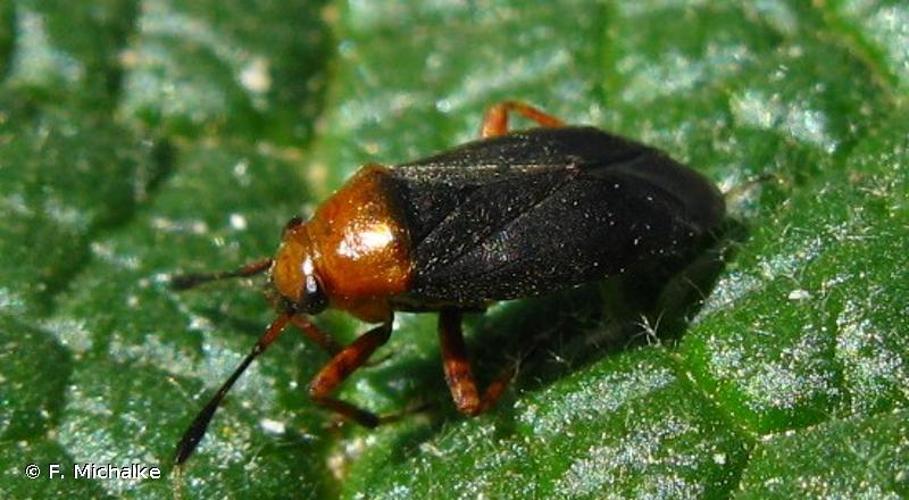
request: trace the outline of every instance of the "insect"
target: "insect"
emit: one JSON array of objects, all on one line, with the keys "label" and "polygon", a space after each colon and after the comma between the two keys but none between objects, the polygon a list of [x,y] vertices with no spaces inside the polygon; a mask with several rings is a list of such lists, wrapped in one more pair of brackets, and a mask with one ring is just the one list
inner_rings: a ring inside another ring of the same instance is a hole
[{"label": "insect", "polygon": [[[333,356],[308,385],[313,402],[364,426],[373,428],[381,422],[378,415],[331,396],[341,383],[390,338],[394,311],[437,312],[444,375],[458,410],[472,416],[489,409],[503,393],[512,375],[507,371],[481,392],[475,383],[462,334],[461,319],[464,311],[481,311],[494,301],[545,294],[621,273],[636,264],[684,253],[718,226],[725,214],[724,198],[710,181],[655,149],[587,126],[570,126],[536,108],[520,102],[506,101],[490,107],[483,120],[480,139],[424,159],[391,167],[366,165],[320,206],[308,222],[296,216],[286,224],[276,257],[253,262],[235,271],[175,276],[171,284],[180,290],[213,280],[267,273],[276,295],[277,315],[243,361],[196,417],[178,445],[174,461],[182,465],[196,448],[224,396],[250,363],[291,324]],[[344,347],[309,320],[330,306],[377,325]],[[539,124],[539,128],[509,133],[508,120],[513,111]]]}]

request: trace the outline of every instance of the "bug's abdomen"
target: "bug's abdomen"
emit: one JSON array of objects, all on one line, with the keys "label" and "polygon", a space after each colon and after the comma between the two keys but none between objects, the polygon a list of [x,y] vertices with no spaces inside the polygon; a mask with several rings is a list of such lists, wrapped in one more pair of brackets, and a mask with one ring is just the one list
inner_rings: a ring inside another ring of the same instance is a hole
[{"label": "bug's abdomen", "polygon": [[[577,129],[545,129],[467,145],[456,158],[471,157],[477,164],[464,166],[440,156],[391,171],[398,183],[397,191],[410,231],[413,272],[404,303],[471,306],[487,301],[540,295],[623,272],[641,261],[654,261],[687,253],[694,243],[717,225],[723,213],[722,197],[706,179],[653,149],[589,128]],[[529,163],[534,157],[542,157],[546,162]],[[531,150],[517,148],[518,141]],[[607,151],[620,146],[622,152]],[[514,151],[524,155],[516,159]]]},{"label": "bug's abdomen", "polygon": [[642,259],[672,255],[687,247],[697,235],[689,224],[673,216],[675,209],[640,185],[631,196],[624,183],[629,181],[580,177],[563,183],[530,206],[525,206],[516,216],[496,227],[469,248],[454,248],[441,246],[438,241],[425,241],[412,250],[417,269],[412,278],[411,294],[438,301],[457,303],[476,303],[477,299],[500,300],[542,294],[620,273]]}]

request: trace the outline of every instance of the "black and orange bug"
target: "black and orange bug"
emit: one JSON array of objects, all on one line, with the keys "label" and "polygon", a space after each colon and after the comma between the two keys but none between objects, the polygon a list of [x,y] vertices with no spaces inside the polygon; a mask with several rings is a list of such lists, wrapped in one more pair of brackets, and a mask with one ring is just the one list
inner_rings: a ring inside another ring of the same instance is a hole
[{"label": "black and orange bug", "polygon": [[[487,110],[480,139],[430,157],[392,167],[366,165],[318,208],[310,221],[294,218],[286,225],[277,254],[232,272],[180,275],[171,281],[176,288],[188,288],[207,281],[267,272],[277,297],[278,315],[239,366],[190,425],[179,444],[174,461],[182,464],[197,446],[222,398],[242,373],[291,323],[333,356],[308,385],[314,402],[368,428],[380,424],[379,416],[331,396],[335,389],[391,336],[394,311],[438,312],[444,375],[458,410],[473,416],[493,406],[511,379],[507,372],[481,392],[474,381],[461,330],[462,312],[482,310],[494,301],[546,294],[620,273],[637,264],[681,255],[719,226],[725,211],[723,196],[710,181],[655,149],[587,126],[571,126],[529,105],[507,100]],[[331,306],[377,326],[343,347],[308,319]],[[509,112],[517,112],[542,127],[508,133]]]}]

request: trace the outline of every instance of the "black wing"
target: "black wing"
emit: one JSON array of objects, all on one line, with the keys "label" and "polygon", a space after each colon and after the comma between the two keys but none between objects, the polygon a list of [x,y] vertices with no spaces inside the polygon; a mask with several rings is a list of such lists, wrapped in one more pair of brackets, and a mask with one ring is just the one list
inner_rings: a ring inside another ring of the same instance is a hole
[{"label": "black wing", "polygon": [[410,231],[414,273],[410,291],[403,301],[418,304],[475,305],[487,300],[500,300],[544,293],[619,273],[642,259],[681,253],[723,218],[723,199],[711,183],[656,150],[586,126],[549,129],[536,129],[474,142],[432,157],[391,168],[391,177]]}]

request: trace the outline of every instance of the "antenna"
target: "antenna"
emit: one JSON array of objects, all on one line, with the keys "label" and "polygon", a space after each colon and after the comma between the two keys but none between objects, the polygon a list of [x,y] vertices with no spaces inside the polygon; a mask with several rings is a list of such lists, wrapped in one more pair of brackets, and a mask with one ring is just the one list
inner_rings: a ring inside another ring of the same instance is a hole
[{"label": "antenna", "polygon": [[191,455],[203,437],[218,407],[226,394],[254,359],[266,350],[269,345],[279,337],[290,320],[293,314],[292,312],[286,312],[279,315],[268,327],[264,333],[258,340],[250,352],[205,406],[198,414],[185,432],[177,448],[174,459],[177,465],[182,465]]},{"label": "antenna", "polygon": [[238,269],[230,271],[224,271],[208,273],[189,273],[170,277],[170,287],[176,290],[185,290],[212,281],[236,277],[246,277],[261,273],[267,270],[271,267],[273,261],[270,257],[261,260],[249,263]]}]

